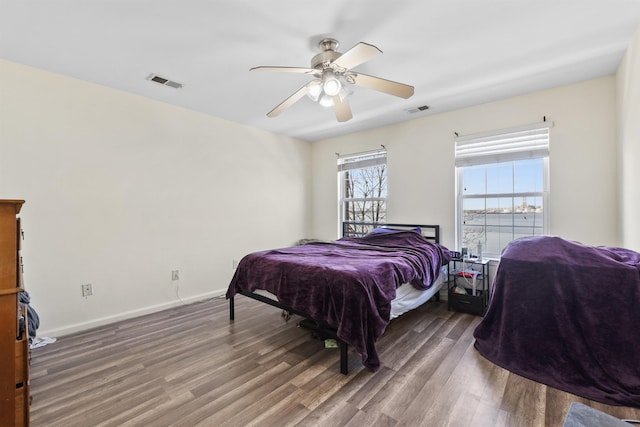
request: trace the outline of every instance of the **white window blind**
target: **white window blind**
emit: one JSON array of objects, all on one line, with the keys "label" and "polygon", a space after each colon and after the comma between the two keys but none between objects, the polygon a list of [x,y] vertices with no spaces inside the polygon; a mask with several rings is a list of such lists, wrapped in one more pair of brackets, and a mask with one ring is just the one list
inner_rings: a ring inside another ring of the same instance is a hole
[{"label": "white window blind", "polygon": [[386,161],[387,155],[386,150],[377,150],[375,151],[367,152],[350,155],[340,156],[338,159],[338,172],[360,169],[384,165],[386,165]]},{"label": "white window blind", "polygon": [[553,122],[544,122],[496,131],[460,136],[455,139],[455,166],[460,167],[527,159],[545,157],[549,156],[549,129],[553,126]]}]

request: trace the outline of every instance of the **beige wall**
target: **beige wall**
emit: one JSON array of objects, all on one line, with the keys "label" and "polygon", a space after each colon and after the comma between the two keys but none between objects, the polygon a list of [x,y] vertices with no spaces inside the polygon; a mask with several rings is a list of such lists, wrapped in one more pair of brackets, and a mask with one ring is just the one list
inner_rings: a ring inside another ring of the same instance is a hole
[{"label": "beige wall", "polygon": [[336,153],[344,154],[379,148],[382,143],[388,148],[388,222],[438,223],[442,226],[443,244],[455,248],[455,210],[454,131],[462,135],[538,122],[545,116],[555,124],[551,131],[550,180],[550,233],[594,245],[618,245],[620,241],[618,216],[617,181],[615,77],[611,76],[418,119],[392,126],[321,141],[312,145],[313,171],[312,187],[313,233],[318,238],[335,238],[337,234],[337,194]]},{"label": "beige wall", "polygon": [[640,252],[640,113],[640,27],[639,27],[628,49],[617,74],[618,111],[619,157],[620,166],[619,171],[620,184],[622,244],[623,246]]},{"label": "beige wall", "polygon": [[[25,285],[42,320],[40,334],[54,336],[189,301],[224,293],[233,273],[232,262],[254,250],[290,245],[308,234],[310,218],[310,144],[278,136],[172,106],[0,60],[0,197],[26,199],[22,212],[24,231]],[[92,283],[94,296],[82,298],[80,288],[82,283]],[[171,282],[171,270],[179,269],[180,282]]]}]

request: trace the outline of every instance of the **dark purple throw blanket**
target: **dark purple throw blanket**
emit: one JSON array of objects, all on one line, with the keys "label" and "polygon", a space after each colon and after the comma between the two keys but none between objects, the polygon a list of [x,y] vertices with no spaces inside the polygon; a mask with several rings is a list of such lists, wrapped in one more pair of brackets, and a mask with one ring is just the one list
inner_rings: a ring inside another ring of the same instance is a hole
[{"label": "dark purple throw blanket", "polygon": [[419,234],[411,231],[397,231],[358,237],[346,237],[331,243],[316,242],[300,246],[258,252],[247,255],[240,262],[226,294],[227,298],[233,297],[238,290],[254,292],[257,288],[266,290],[277,296],[280,303],[307,314],[317,321],[323,321],[336,329],[338,337],[355,348],[361,355],[364,366],[374,371],[379,368],[380,363],[374,342],[384,331],[389,322],[391,302],[395,297],[397,287],[404,283],[410,283],[418,289],[428,289],[440,274],[440,267],[448,263],[451,255],[446,248],[431,242]]},{"label": "dark purple throw blanket", "polygon": [[496,274],[490,304],[485,317],[474,332],[476,349],[487,359],[519,375],[574,394],[607,404],[640,407],[640,253],[620,248],[592,247],[554,237],[535,237],[516,240],[505,249]]}]

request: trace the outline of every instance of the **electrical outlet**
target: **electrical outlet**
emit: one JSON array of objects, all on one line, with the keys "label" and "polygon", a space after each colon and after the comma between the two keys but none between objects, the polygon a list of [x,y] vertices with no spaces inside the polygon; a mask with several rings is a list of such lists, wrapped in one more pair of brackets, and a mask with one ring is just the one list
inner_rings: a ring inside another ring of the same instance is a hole
[{"label": "electrical outlet", "polygon": [[173,270],[172,273],[172,281],[176,281],[179,280],[179,270]]},{"label": "electrical outlet", "polygon": [[82,295],[83,297],[87,297],[92,295],[92,284],[88,283],[87,284],[83,284],[81,285]]}]

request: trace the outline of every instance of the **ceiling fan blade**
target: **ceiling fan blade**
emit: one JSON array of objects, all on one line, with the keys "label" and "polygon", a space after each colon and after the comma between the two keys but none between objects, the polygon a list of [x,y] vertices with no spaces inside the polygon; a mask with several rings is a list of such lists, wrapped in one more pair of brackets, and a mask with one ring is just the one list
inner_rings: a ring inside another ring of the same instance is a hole
[{"label": "ceiling fan blade", "polygon": [[383,52],[375,46],[367,43],[360,42],[357,45],[345,52],[337,59],[332,63],[340,67],[348,70],[370,60]]},{"label": "ceiling fan blade", "polygon": [[322,71],[317,69],[301,67],[293,67],[271,66],[260,66],[256,67],[252,67],[249,71],[264,71],[281,72],[300,73],[307,74],[311,74],[315,76],[320,76],[322,73]]},{"label": "ceiling fan blade", "polygon": [[412,86],[392,81],[381,78],[359,73],[353,73],[352,75],[355,85],[375,90],[406,99],[410,97],[414,94],[414,87]]},{"label": "ceiling fan blade", "polygon": [[344,122],[350,120],[353,116],[350,107],[346,98],[343,101],[340,96],[338,95],[333,97],[334,109],[338,122]]},{"label": "ceiling fan blade", "polygon": [[269,117],[275,117],[279,115],[283,111],[305,96],[308,90],[306,83],[304,86],[294,93],[273,109],[266,115]]}]

